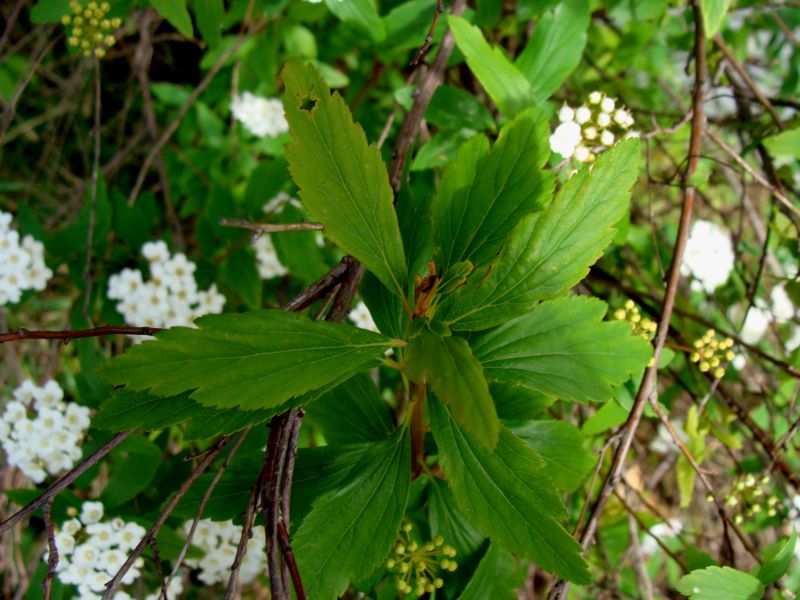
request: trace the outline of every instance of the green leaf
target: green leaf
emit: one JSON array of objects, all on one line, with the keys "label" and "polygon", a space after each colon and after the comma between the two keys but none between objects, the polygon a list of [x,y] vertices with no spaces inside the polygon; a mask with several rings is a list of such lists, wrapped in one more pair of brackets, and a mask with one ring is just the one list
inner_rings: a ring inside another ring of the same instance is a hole
[{"label": "green leaf", "polygon": [[729,567],[722,567],[712,566],[701,570],[694,571],[682,577],[676,585],[678,591],[694,600],[719,600],[723,597],[727,600],[757,600],[762,598],[765,590],[763,585],[756,577]]},{"label": "green leaf", "polygon": [[436,90],[426,111],[425,116],[426,121],[440,128],[459,129],[466,123],[475,130],[495,129],[495,121],[488,109],[473,95],[463,89],[441,84]]},{"label": "green leaf", "polygon": [[152,396],[142,392],[133,392],[123,389],[113,391],[110,398],[102,403],[92,419],[92,427],[100,430],[123,431],[131,430],[150,431],[174,425],[202,413],[204,409],[185,394],[169,397]]},{"label": "green leaf", "polygon": [[221,30],[225,12],[223,0],[193,0],[193,7],[196,18],[198,28],[203,39],[211,49],[215,49],[221,42],[222,37]]},{"label": "green leaf", "polygon": [[580,62],[587,39],[587,31],[590,21],[590,8],[588,0],[565,0],[544,16],[537,24],[531,39],[514,64],[524,75],[530,83],[532,96],[536,103],[540,103],[551,96],[574,70]]},{"label": "green leaf", "polygon": [[487,548],[477,567],[462,593],[458,596],[458,600],[484,600],[488,598],[495,600],[516,600],[518,596],[516,590],[525,579],[524,572],[520,573],[520,566],[514,558],[500,547],[491,543]]},{"label": "green leaf", "polygon": [[145,437],[140,435],[131,435],[114,449],[108,460],[112,466],[111,475],[101,496],[102,502],[109,508],[117,507],[128,502],[149,486],[162,462],[161,449]]},{"label": "green leaf", "polygon": [[191,18],[187,9],[186,0],[149,0],[152,7],[184,36],[190,38],[194,36],[193,28]]},{"label": "green leaf", "polygon": [[444,481],[435,477],[431,477],[428,498],[428,515],[432,537],[441,535],[447,545],[454,547],[457,551],[458,560],[463,564],[476,554],[482,544],[486,540],[485,536],[474,528],[456,509],[453,494]]},{"label": "green leaf", "polygon": [[490,46],[478,27],[471,25],[466,19],[453,15],[448,15],[448,23],[454,35],[458,48],[464,55],[469,67],[496,105],[505,116],[512,117],[532,104],[532,92],[530,84],[523,74],[519,71],[500,48]]},{"label": "green leaf", "polygon": [[457,157],[446,169],[438,192],[433,201],[433,232],[438,266],[446,269],[457,262],[468,260],[479,266],[494,259],[510,232],[523,216],[542,209],[552,196],[553,180],[552,173],[541,170],[550,155],[548,141],[549,127],[543,113],[534,109],[525,111],[503,128],[492,150],[488,152],[488,141],[482,136],[474,137],[464,144]]},{"label": "green leaf", "polygon": [[763,140],[763,144],[771,154],[778,156],[783,156],[796,158],[800,157],[800,127],[794,129],[782,132],[776,135],[768,137]]},{"label": "green leaf", "polygon": [[353,122],[350,112],[338,92],[331,95],[316,69],[295,61],[287,64],[281,75],[287,87],[285,109],[293,139],[285,148],[292,176],[300,189],[300,195],[311,216],[323,224],[327,236],[344,250],[357,258],[391,290],[404,297],[407,273],[403,247],[385,165],[376,146],[368,144],[363,130]]},{"label": "green leaf", "polygon": [[763,564],[759,569],[757,575],[758,579],[765,585],[769,585],[775,582],[783,576],[788,570],[794,558],[797,539],[797,532],[793,531],[790,537],[782,539],[774,545],[770,549],[765,555],[765,560]]},{"label": "green leaf", "polygon": [[511,431],[535,450],[545,461],[545,470],[562,491],[570,493],[577,489],[596,462],[595,456],[584,448],[584,439],[579,429],[567,422],[548,420],[533,420],[511,427]]},{"label": "green leaf", "polygon": [[424,324],[418,334],[409,341],[405,354],[407,373],[410,379],[417,381],[425,379],[438,398],[447,404],[454,419],[487,449],[492,450],[497,443],[500,427],[500,423],[480,364],[475,358],[466,340],[432,330]]},{"label": "green leaf", "polygon": [[563,294],[586,276],[590,267],[602,254],[614,236],[614,227],[628,208],[630,189],[638,176],[640,149],[639,140],[627,140],[601,155],[591,167],[585,166],[566,182],[548,207],[523,219],[510,235],[508,246],[496,264],[473,274],[466,286],[442,302],[436,317],[458,330],[478,330],[488,328],[529,312],[537,302]]},{"label": "green leaf", "polygon": [[62,17],[70,13],[70,0],[38,0],[35,5],[31,8],[30,17],[31,22],[35,24],[43,24],[59,22]]},{"label": "green leaf", "polygon": [[439,457],[460,511],[477,527],[492,539],[514,553],[528,557],[544,570],[556,572],[560,577],[578,583],[586,583],[590,581],[587,565],[581,555],[581,547],[557,520],[568,516],[551,480],[546,474],[543,462],[533,449],[505,428],[501,429],[498,445],[492,454],[461,432],[449,416],[443,404],[431,398],[430,409],[432,430],[439,452]]},{"label": "green leaf", "polygon": [[224,262],[221,269],[223,278],[226,284],[238,294],[242,301],[249,309],[254,310],[262,307],[262,293],[263,283],[258,271],[254,257],[243,246],[233,251]]},{"label": "green leaf", "polygon": [[354,27],[374,42],[380,42],[386,39],[386,32],[384,23],[381,19],[374,0],[324,0],[329,10],[343,22]]},{"label": "green leaf", "polygon": [[519,421],[532,419],[536,418],[555,402],[554,398],[525,387],[498,382],[490,382],[490,392],[495,402],[498,414],[501,420]]},{"label": "green leaf", "polygon": [[392,418],[387,405],[380,396],[377,387],[368,374],[361,373],[322,396],[306,408],[306,420],[322,430],[329,445],[338,445],[379,441],[387,437],[392,432]]},{"label": "green leaf", "polygon": [[192,390],[190,397],[202,405],[225,408],[238,407],[247,410],[274,407],[300,394],[345,381],[357,373],[372,366],[390,345],[384,336],[350,326],[312,321],[305,316],[276,310],[264,310],[238,314],[210,315],[197,320],[198,329],[179,327],[159,333],[156,341],[146,341],[106,364],[103,370],[111,383],[136,391],[151,390],[154,395],[169,396]]},{"label": "green leaf", "polygon": [[719,31],[722,26],[731,3],[731,0],[701,0],[701,4],[703,19],[704,30],[707,38],[711,38]]},{"label": "green leaf", "polygon": [[392,293],[371,273],[366,272],[359,289],[362,298],[380,332],[395,338],[401,338],[405,336],[407,325],[407,317],[400,298]]},{"label": "green leaf", "polygon": [[298,560],[298,565],[308,596],[317,600],[335,600],[346,590],[351,580],[364,578],[384,561],[396,539],[406,508],[410,482],[410,446],[407,428],[402,428],[389,438],[366,449],[360,459],[342,480],[343,485],[325,494],[315,501],[310,513],[302,523],[294,538],[294,550]]},{"label": "green leaf", "polygon": [[[687,413],[684,429],[687,435],[686,446],[699,465],[704,459],[707,451],[705,439],[708,430],[699,428],[699,416],[696,405],[692,405]],[[696,474],[694,468],[682,453],[676,464],[676,474],[680,496],[680,507],[686,507],[691,503],[696,481]]]},{"label": "green leaf", "polygon": [[605,401],[612,397],[614,387],[621,385],[634,373],[645,367],[652,356],[651,345],[645,340],[632,334],[630,325],[624,321],[602,321],[608,306],[600,300],[581,296],[573,296],[546,301],[540,304],[529,314],[472,338],[471,345],[489,380],[525,386],[539,392],[565,400],[578,402]]}]

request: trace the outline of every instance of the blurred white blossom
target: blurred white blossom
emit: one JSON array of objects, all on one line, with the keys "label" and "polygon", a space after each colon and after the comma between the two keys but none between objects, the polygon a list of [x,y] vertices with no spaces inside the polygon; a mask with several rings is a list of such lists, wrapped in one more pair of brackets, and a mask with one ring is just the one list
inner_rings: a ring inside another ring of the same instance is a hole
[{"label": "blurred white blossom", "polygon": [[730,236],[727,230],[712,222],[698,219],[692,226],[687,242],[681,267],[681,275],[686,276],[691,275],[694,279],[691,284],[692,289],[697,291],[704,290],[708,293],[713,293],[715,289],[727,281],[733,269],[735,257]]},{"label": "blurred white blossom", "polygon": [[234,117],[243,124],[245,128],[257,137],[275,137],[288,131],[288,124],[285,118],[283,105],[280,99],[260,97],[249,92],[245,92],[232,98],[231,109]]},{"label": "blurred white blossom", "polygon": [[19,232],[11,228],[12,217],[10,213],[0,211],[0,306],[19,302],[24,291],[31,289],[38,291],[44,290],[48,281],[53,275],[52,271],[46,267],[44,260],[44,245],[29,235],[20,238]]},{"label": "blurred white blossom", "polygon": [[164,241],[146,242],[142,248],[142,255],[149,261],[150,279],[146,281],[140,271],[127,268],[109,278],[108,297],[118,301],[116,307],[128,323],[141,326],[158,327],[188,326],[199,316],[221,312],[226,298],[217,291],[216,285],[212,285],[208,290],[199,290],[194,275],[197,266],[181,252],[171,256]]},{"label": "blurred white blossom", "polygon": [[655,525],[649,529],[649,534],[645,533],[644,538],[639,548],[644,556],[649,556],[660,550],[655,538],[662,541],[668,538],[673,538],[678,536],[683,529],[683,523],[680,519],[672,518],[664,522]]},{"label": "blurred white blossom", "polygon": [[64,470],[71,469],[82,456],[81,443],[90,424],[90,409],[74,403],[63,403],[63,391],[57,382],[50,380],[41,387],[28,380],[24,382],[13,392],[14,400],[7,403],[0,422],[0,441],[8,464],[16,467],[26,476],[36,483],[40,483],[49,475],[55,475]]}]

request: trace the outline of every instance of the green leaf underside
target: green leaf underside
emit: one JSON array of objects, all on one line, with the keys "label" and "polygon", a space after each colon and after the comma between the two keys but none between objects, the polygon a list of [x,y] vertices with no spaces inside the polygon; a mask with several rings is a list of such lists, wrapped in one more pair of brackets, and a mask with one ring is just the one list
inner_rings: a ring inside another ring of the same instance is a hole
[{"label": "green leaf underside", "polygon": [[490,153],[488,142],[484,136],[473,137],[461,147],[456,158],[444,172],[438,192],[433,201],[434,237],[436,264],[445,269],[459,261],[469,260],[478,267],[495,258],[510,232],[523,216],[543,208],[552,193],[553,181],[552,173],[541,171],[550,154],[547,139],[550,130],[542,112],[530,108],[504,127]]},{"label": "green leaf underside", "polygon": [[622,321],[601,321],[607,310],[607,304],[592,298],[576,296],[546,301],[537,306],[531,313],[471,339],[471,344],[476,356],[483,366],[487,379],[524,386],[545,394],[565,400],[578,402],[605,401],[612,397],[613,388],[625,382],[632,374],[645,366],[652,356],[651,345],[642,338],[632,335],[629,323]]},{"label": "green leaf underside", "polygon": [[351,580],[364,578],[384,561],[395,541],[406,509],[410,482],[410,448],[408,430],[402,427],[389,438],[368,448],[343,480],[347,482],[345,486],[331,491],[318,498],[294,538],[294,549],[308,597],[318,600],[333,600],[345,592]]},{"label": "green leaf underside", "polygon": [[477,330],[489,328],[529,312],[537,302],[563,294],[586,276],[591,265],[598,260],[613,237],[614,227],[625,213],[629,202],[630,190],[638,175],[640,148],[639,140],[626,140],[601,155],[591,167],[585,166],[566,182],[548,207],[523,219],[510,235],[508,245],[496,263],[472,275],[466,286],[443,301],[436,317],[457,330]]},{"label": "green leaf underside", "polygon": [[756,577],[729,567],[722,567],[712,566],[701,570],[696,570],[682,577],[676,585],[678,591],[694,600],[719,600],[723,598],[727,600],[756,600],[761,599],[765,591],[763,585]]},{"label": "green leaf underside", "polygon": [[596,462],[595,456],[584,448],[582,433],[573,425],[564,421],[544,420],[535,420],[512,426],[511,431],[534,449],[544,460],[546,472],[563,491],[570,493],[577,489]]},{"label": "green leaf underside", "polygon": [[590,581],[587,565],[581,555],[581,547],[556,519],[566,518],[566,511],[557,494],[553,483],[545,473],[543,461],[531,448],[505,428],[501,430],[498,445],[493,453],[489,453],[461,432],[440,402],[432,398],[430,403],[431,425],[449,486],[452,490],[459,510],[476,526],[492,539],[512,552],[526,556],[542,568],[576,583],[586,583]]},{"label": "green leaf underside", "polygon": [[538,23],[531,39],[514,64],[526,77],[531,84],[532,96],[536,103],[544,101],[555,92],[579,64],[587,38],[587,31],[590,21],[590,8],[588,0],[566,0],[547,13]]},{"label": "green leaf underside", "polygon": [[306,420],[323,430],[327,444],[337,445],[379,441],[387,437],[392,431],[392,417],[387,405],[380,396],[377,388],[368,374],[361,373],[322,396],[306,408]]},{"label": "green leaf underside", "polygon": [[454,419],[480,443],[490,451],[496,446],[500,429],[500,423],[481,366],[473,354],[467,342],[461,338],[450,336],[443,337],[424,326],[418,335],[410,340],[406,350],[407,370],[409,378],[418,381],[424,378],[438,398],[447,404]]},{"label": "green leaf underside", "polygon": [[170,396],[193,390],[189,397],[205,406],[250,410],[275,407],[292,398],[316,389],[337,384],[374,365],[390,345],[384,336],[350,326],[312,321],[305,316],[276,310],[262,310],[238,314],[210,315],[197,320],[198,329],[179,327],[159,333],[156,341],[146,341],[106,364],[103,370],[110,382],[134,391],[150,391],[153,395]]},{"label": "green leaf underside", "polygon": [[464,55],[468,65],[488,94],[503,114],[511,118],[532,104],[532,94],[529,82],[500,49],[489,45],[478,27],[471,25],[466,19],[453,15],[448,15],[448,23],[454,35],[458,48]]},{"label": "green leaf underside", "polygon": [[281,75],[287,87],[285,109],[293,140],[284,147],[291,173],[300,190],[300,197],[314,218],[323,224],[326,235],[345,251],[357,258],[393,292],[403,297],[407,275],[403,247],[385,165],[376,146],[368,144],[363,129],[354,123],[349,110],[338,93],[331,94],[315,69],[295,61],[287,64]]}]

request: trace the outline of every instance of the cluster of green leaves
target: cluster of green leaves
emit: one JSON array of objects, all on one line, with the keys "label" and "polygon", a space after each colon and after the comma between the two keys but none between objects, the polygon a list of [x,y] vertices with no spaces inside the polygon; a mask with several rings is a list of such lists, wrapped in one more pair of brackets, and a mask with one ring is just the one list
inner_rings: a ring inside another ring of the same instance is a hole
[{"label": "cluster of green leaves", "polygon": [[[368,576],[385,560],[409,505],[411,469],[408,412],[396,428],[389,427],[374,392],[363,398],[354,386],[365,370],[377,366],[385,350],[394,347],[402,382],[431,386],[429,412],[434,461],[441,466],[460,521],[503,548],[573,581],[586,584],[590,577],[579,546],[561,524],[568,515],[556,490],[576,488],[591,462],[580,447],[578,432],[566,424],[503,421],[490,392],[490,382],[572,402],[602,402],[649,361],[651,348],[624,323],[602,321],[607,307],[598,300],[564,295],[586,275],[613,237],[615,225],[625,213],[638,168],[639,142],[626,141],[553,191],[552,175],[544,169],[549,154],[546,122],[538,110],[528,108],[506,123],[493,145],[481,134],[467,141],[444,172],[438,191],[415,215],[414,227],[427,227],[434,243],[425,247],[404,244],[413,234],[397,217],[386,169],[376,147],[369,144],[339,95],[331,93],[316,69],[294,61],[284,71],[286,113],[293,136],[285,155],[304,204],[332,241],[367,267],[379,292],[364,295],[378,323],[405,323],[389,337],[274,310],[204,317],[196,329],[174,328],[129,350],[103,368],[108,381],[123,388],[102,406],[95,425],[145,428],[197,417],[205,407],[256,417],[225,427],[226,433],[296,405],[320,406],[345,396],[349,402],[337,404],[337,420],[357,409],[351,420],[367,431],[332,432],[347,441],[342,452],[323,454],[330,465],[296,534],[295,549],[311,597],[332,599]],[[415,485],[442,490],[429,466]],[[428,265],[436,265],[433,274],[409,271],[409,265]],[[144,393],[152,400],[134,406],[129,395]]]}]

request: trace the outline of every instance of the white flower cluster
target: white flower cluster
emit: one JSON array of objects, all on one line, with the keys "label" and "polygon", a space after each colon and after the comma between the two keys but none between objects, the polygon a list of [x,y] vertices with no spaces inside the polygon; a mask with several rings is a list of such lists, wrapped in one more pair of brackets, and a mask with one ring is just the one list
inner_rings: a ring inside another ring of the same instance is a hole
[{"label": "white flower cluster", "polygon": [[[77,600],[100,600],[106,589],[106,584],[117,572],[127,559],[128,554],[144,537],[146,530],[135,522],[127,523],[118,517],[102,523],[104,508],[101,502],[88,501],[83,503],[79,517],[77,509],[72,509],[72,517],[57,528],[55,539],[59,557],[57,572],[58,579],[63,583],[77,586],[78,592]],[[143,559],[139,557],[121,580],[124,585],[130,585],[139,577]],[[114,600],[130,600],[131,596],[122,590],[113,595]],[[47,560],[47,552],[43,559]]]},{"label": "white flower cluster", "polygon": [[52,271],[46,267],[44,260],[44,245],[29,235],[24,236],[20,243],[20,236],[18,232],[11,228],[12,214],[0,211],[0,306],[19,302],[23,291],[30,289],[41,291],[45,289],[47,282],[53,275]]},{"label": "white flower cluster", "polygon": [[614,145],[618,138],[638,137],[638,133],[630,129],[634,122],[630,113],[623,107],[617,107],[616,100],[598,91],[589,94],[588,103],[574,109],[566,104],[560,109],[558,115],[560,123],[549,139],[551,149],[566,159],[572,158],[581,163],[593,161],[597,153]]},{"label": "white flower cluster", "polygon": [[[204,519],[198,522],[192,542],[196,546],[202,549],[205,553],[201,559],[188,559],[184,562],[189,566],[200,571],[198,577],[204,584],[211,585],[228,581],[243,527],[235,525],[230,521],[216,522],[209,519]],[[262,527],[253,527],[252,536],[247,543],[247,551],[243,558],[239,573],[239,583],[245,585],[251,583],[266,569],[265,544],[265,534]],[[182,529],[188,534],[193,521],[187,521]]]},{"label": "white flower cluster", "polygon": [[650,556],[660,549],[656,539],[660,540],[677,537],[683,531],[683,523],[680,519],[672,518],[664,522],[655,525],[649,529],[649,534],[646,534],[639,548],[644,556]]},{"label": "white flower cluster", "polygon": [[279,99],[259,97],[247,91],[242,94],[234,96],[231,103],[231,109],[235,118],[242,123],[247,130],[257,137],[275,137],[289,130],[287,122],[285,118],[283,104]]},{"label": "white flower cluster", "polygon": [[360,301],[349,314],[348,317],[357,327],[371,331],[378,332],[378,329],[369,310],[363,301]]},{"label": "white flower cluster", "polygon": [[708,293],[713,293],[715,289],[727,281],[733,269],[735,258],[732,242],[729,233],[722,227],[710,221],[698,220],[693,224],[687,241],[680,273],[684,276],[691,275],[694,279],[691,283],[692,289],[696,291],[704,290]]},{"label": "white flower cluster", "polygon": [[73,466],[82,456],[81,443],[90,422],[90,409],[74,403],[63,403],[63,389],[53,380],[40,387],[27,380],[13,391],[14,400],[7,403],[0,422],[0,439],[8,464],[16,467],[35,483],[42,483],[48,474],[54,475]]},{"label": "white flower cluster", "polygon": [[195,318],[207,314],[221,312],[226,299],[213,284],[207,291],[199,291],[194,275],[196,265],[180,252],[171,257],[165,241],[146,242],[142,248],[142,254],[149,261],[150,279],[144,282],[141,271],[126,268],[109,278],[108,298],[120,301],[115,306],[128,323],[151,327],[189,326]]}]

